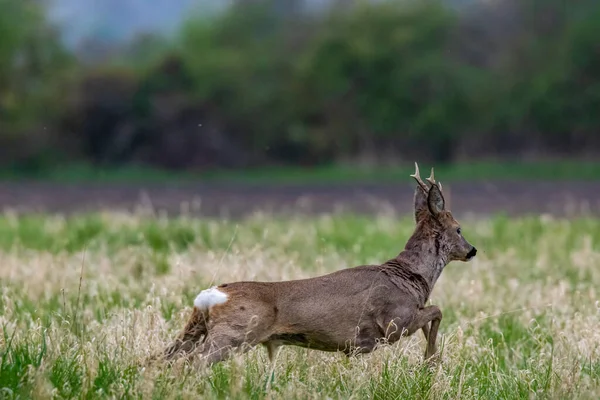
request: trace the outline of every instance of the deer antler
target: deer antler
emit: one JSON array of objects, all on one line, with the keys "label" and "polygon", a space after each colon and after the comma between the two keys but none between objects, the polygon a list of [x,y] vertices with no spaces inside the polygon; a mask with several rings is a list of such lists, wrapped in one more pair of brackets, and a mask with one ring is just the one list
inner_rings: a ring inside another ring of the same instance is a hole
[{"label": "deer antler", "polygon": [[417,162],[415,162],[415,173],[409,176],[413,177],[425,192],[428,192],[429,188],[428,187],[422,180],[420,176],[419,168]]},{"label": "deer antler", "polygon": [[440,191],[442,190],[442,186],[441,182],[436,182],[434,176],[434,169],[432,166],[431,170],[430,177],[426,178],[427,181],[433,185],[437,185],[439,187]]},{"label": "deer antler", "polygon": [[436,183],[434,176],[434,169],[433,167],[431,168],[430,177],[426,178],[427,181],[433,185],[437,184]]}]

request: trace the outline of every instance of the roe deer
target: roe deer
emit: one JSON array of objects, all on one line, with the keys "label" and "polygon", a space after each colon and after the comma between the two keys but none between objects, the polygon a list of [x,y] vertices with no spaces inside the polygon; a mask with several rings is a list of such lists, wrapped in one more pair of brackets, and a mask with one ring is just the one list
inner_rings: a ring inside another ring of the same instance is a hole
[{"label": "roe deer", "polygon": [[420,177],[417,162],[415,174],[411,175],[417,182],[414,197],[414,214],[416,226],[403,251],[394,258],[380,265],[363,265],[308,279],[274,282],[262,282],[246,281],[224,284],[204,290],[196,297],[192,314],[177,340],[164,351],[164,357],[169,360],[178,355],[190,355],[196,349],[209,365],[225,359],[233,349],[248,345],[247,349],[258,344],[266,345],[271,362],[277,348],[282,345],[293,345],[324,351],[342,351],[348,355],[373,351],[381,340],[392,343],[421,329],[427,341],[425,360],[436,353],[436,338],[442,317],[440,309],[436,305],[425,306],[436,282],[446,265],[452,261],[470,261],[478,252],[462,235],[460,225],[446,208],[441,185],[435,181],[433,167],[427,185]]}]

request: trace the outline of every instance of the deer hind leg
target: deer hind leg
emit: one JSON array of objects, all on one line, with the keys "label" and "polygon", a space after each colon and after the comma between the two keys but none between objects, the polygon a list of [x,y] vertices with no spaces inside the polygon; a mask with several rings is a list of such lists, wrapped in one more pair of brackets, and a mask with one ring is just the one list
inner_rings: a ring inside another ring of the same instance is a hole
[{"label": "deer hind leg", "polygon": [[164,354],[165,359],[170,360],[176,357],[189,355],[202,343],[201,339],[207,335],[207,315],[206,315],[196,308],[194,308],[192,314],[188,320],[182,332],[174,342],[165,349]]},{"label": "deer hind leg", "polygon": [[226,325],[217,325],[212,328],[208,334],[205,341],[204,346],[200,353],[203,360],[209,366],[215,363],[226,360],[234,351],[239,350],[243,352],[247,351],[256,344],[254,340],[249,340],[244,330],[238,330]]}]

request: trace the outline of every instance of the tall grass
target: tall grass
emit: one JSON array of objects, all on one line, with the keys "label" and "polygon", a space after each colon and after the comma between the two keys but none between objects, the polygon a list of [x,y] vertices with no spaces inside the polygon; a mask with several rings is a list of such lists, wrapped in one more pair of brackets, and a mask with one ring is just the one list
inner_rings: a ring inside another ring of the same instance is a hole
[{"label": "tall grass", "polygon": [[182,363],[171,366],[144,363],[147,357],[162,349],[181,329],[191,309],[193,297],[209,284],[244,279],[275,280],[308,277],[360,264],[382,262],[398,254],[414,226],[411,219],[388,215],[370,218],[347,215],[279,219],[261,214],[241,222],[202,220],[184,216],[172,219],[152,218],[132,214],[100,213],[72,217],[3,215],[0,220],[0,398],[287,398],[380,399],[429,398],[597,398],[600,393],[600,302],[600,219],[564,220],[544,218],[507,219],[502,217],[464,221],[464,235],[481,250],[471,264],[451,263],[444,272],[433,293],[431,302],[440,306],[444,315],[441,326],[442,362],[433,370],[422,363],[424,341],[420,333],[372,353],[353,358],[292,347],[281,348],[272,371],[265,350],[259,347],[206,370]]}]

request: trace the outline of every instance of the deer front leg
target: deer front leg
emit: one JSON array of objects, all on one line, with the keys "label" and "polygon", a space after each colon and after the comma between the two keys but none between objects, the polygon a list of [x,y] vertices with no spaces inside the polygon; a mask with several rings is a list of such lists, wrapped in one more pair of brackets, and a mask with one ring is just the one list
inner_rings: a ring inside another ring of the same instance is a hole
[{"label": "deer front leg", "polygon": [[[424,358],[427,360],[436,353],[437,349],[436,344],[437,335],[442,316],[440,309],[436,306],[428,306],[418,311],[418,313],[413,320],[408,330],[409,334],[418,330],[421,329],[423,332],[427,342],[425,354]],[[428,325],[431,321],[431,326]]]},{"label": "deer front leg", "polygon": [[427,348],[425,354],[425,359],[428,359],[432,356],[437,352],[437,348],[436,343],[439,326],[441,322],[442,316],[441,310],[436,306],[429,306],[422,310],[424,317],[429,320],[424,324],[424,328],[423,333],[427,330],[428,323],[431,321],[431,326],[428,333],[427,338]]},{"label": "deer front leg", "polygon": [[426,341],[430,340],[429,339],[430,330],[429,327],[429,323],[427,323],[421,328],[424,335]]}]

